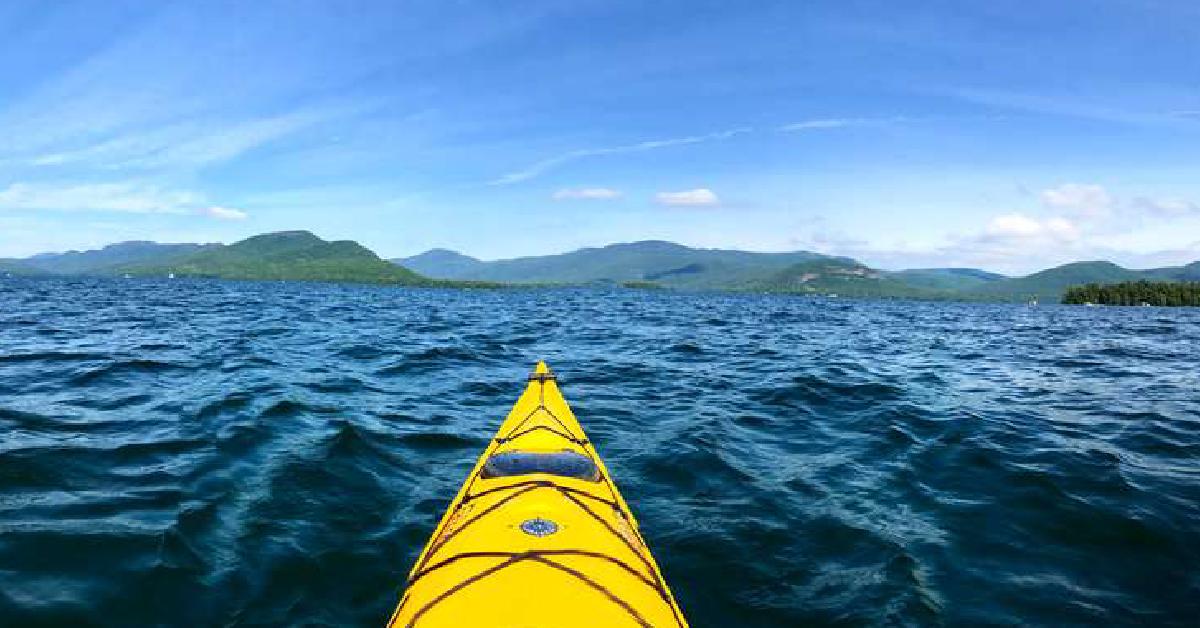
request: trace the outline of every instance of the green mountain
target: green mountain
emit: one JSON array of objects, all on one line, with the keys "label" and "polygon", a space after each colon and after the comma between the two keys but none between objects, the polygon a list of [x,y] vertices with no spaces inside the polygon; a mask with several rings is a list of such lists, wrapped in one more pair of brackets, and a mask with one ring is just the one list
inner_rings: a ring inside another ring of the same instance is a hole
[{"label": "green mountain", "polygon": [[1049,303],[1058,302],[1068,286],[1139,280],[1200,281],[1200,262],[1178,267],[1144,270],[1129,270],[1108,262],[1083,262],[1068,264],[1022,277],[1010,277],[973,268],[929,268],[894,271],[877,270],[850,259],[802,251],[787,253],[760,253],[730,250],[698,249],[663,241],[646,241],[577,250],[569,253],[494,261],[485,261],[441,248],[393,262],[432,277],[526,283],[654,285],[672,289],[786,292],[872,298],[911,298],[1022,302],[1034,299]]},{"label": "green mountain", "polygon": [[941,296],[936,290],[913,285],[897,278],[896,274],[873,269],[855,261],[835,258],[828,258],[797,263],[751,284],[750,289],[773,292],[802,293],[859,297],[912,298],[932,298]]},{"label": "green mountain", "polygon": [[460,279],[470,277],[487,264],[479,259],[446,249],[435,248],[415,256],[390,261],[423,275],[444,279]]},{"label": "green mountain", "polygon": [[1155,269],[1148,271],[1143,271],[1155,277],[1159,277],[1175,281],[1200,281],[1200,260],[1181,267],[1170,267]]},{"label": "green mountain", "polygon": [[933,268],[887,271],[871,268],[852,259],[808,252],[770,253],[694,248],[663,241],[646,241],[582,249],[562,254],[484,261],[446,249],[434,249],[413,257],[387,261],[353,241],[325,241],[304,230],[258,235],[233,244],[161,244],[150,242],[122,242],[98,250],[43,254],[24,259],[0,259],[0,275],[67,274],[166,276],[267,280],[301,280],[374,283],[423,286],[484,287],[509,284],[589,284],[683,290],[758,291],[872,298],[909,298],[1023,302],[1034,298],[1047,303],[1060,301],[1067,287],[1135,281],[1200,281],[1200,261],[1183,266],[1133,271],[1105,261],[1071,263],[1022,277],[1008,277],[972,268]]},{"label": "green mountain", "polygon": [[79,251],[69,251],[62,253],[46,253],[33,256],[21,261],[26,265],[48,273],[57,274],[112,274],[115,267],[132,264],[164,263],[171,260],[220,246],[212,244],[163,244],[146,241],[130,241],[109,245],[97,250]]},{"label": "green mountain", "polygon": [[688,290],[737,290],[799,262],[833,258],[810,252],[766,253],[713,249],[699,249],[662,241],[644,241],[577,250],[569,253],[484,262],[455,252],[436,249],[413,257],[393,260],[397,264],[435,278],[495,281],[511,283],[618,284],[629,282],[652,282],[670,288]]},{"label": "green mountain", "polygon": [[25,260],[5,259],[0,259],[0,276],[5,276],[9,275],[18,276],[29,276],[46,274],[46,273],[26,263]]},{"label": "green mountain", "polygon": [[890,273],[892,277],[912,287],[935,291],[951,292],[966,291],[976,289],[993,282],[1006,279],[1004,275],[971,268],[928,268],[903,270]]},{"label": "green mountain", "polygon": [[1106,261],[1092,261],[1070,263],[1026,276],[995,281],[959,294],[964,298],[976,300],[1023,302],[1035,298],[1043,302],[1058,302],[1067,288],[1073,286],[1094,283],[1104,284],[1145,279],[1159,278],[1159,270],[1143,271],[1131,270]]},{"label": "green mountain", "polygon": [[114,271],[143,276],[164,276],[172,273],[178,277],[203,277],[250,280],[295,280],[415,285],[438,285],[434,281],[381,259],[371,251],[353,241],[325,241],[306,231],[288,231],[260,235],[229,245],[209,248],[165,262],[144,264],[128,264],[115,267]]}]

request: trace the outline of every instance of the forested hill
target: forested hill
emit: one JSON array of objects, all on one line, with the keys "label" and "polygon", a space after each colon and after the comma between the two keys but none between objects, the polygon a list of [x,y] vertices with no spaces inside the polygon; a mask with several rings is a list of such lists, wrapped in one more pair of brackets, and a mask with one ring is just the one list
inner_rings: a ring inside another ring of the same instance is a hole
[{"label": "forested hill", "polygon": [[1111,284],[1091,284],[1070,287],[1064,294],[1063,302],[1067,304],[1088,304],[1130,306],[1200,306],[1200,282],[1154,282],[1143,280]]},{"label": "forested hill", "polygon": [[676,289],[691,290],[743,290],[754,282],[797,263],[832,257],[806,251],[770,253],[715,249],[700,249],[663,241],[639,241],[577,250],[561,254],[526,257],[486,262],[452,251],[436,249],[411,257],[392,260],[398,264],[435,278],[489,280],[509,283],[618,284],[631,281],[652,282]]},{"label": "forested hill", "polygon": [[166,276],[241,279],[336,281],[422,286],[567,285],[601,285],[697,291],[769,292],[873,298],[907,298],[1002,302],[1058,302],[1068,288],[1085,285],[1145,281],[1200,281],[1200,261],[1183,266],[1142,270],[1127,269],[1107,261],[1075,262],[1016,278],[971,268],[928,268],[893,271],[874,268],[852,259],[804,251],[771,253],[718,249],[701,249],[663,241],[645,241],[581,249],[561,254],[486,261],[446,249],[433,249],[416,256],[388,261],[353,240],[326,241],[305,230],[260,234],[232,244],[163,244],[152,242],[124,242],[94,250],[43,254],[21,259],[0,259],[0,276],[55,274]]},{"label": "forested hill", "polygon": [[324,241],[308,231],[288,231],[255,236],[230,245],[208,248],[192,254],[151,263],[139,263],[117,266],[112,270],[122,273],[144,276],[210,277],[228,279],[331,281],[410,285],[435,285],[435,281],[381,259],[374,253],[354,241]]},{"label": "forested hill", "polygon": [[129,264],[150,263],[186,256],[203,251],[222,247],[218,244],[166,244],[147,241],[130,241],[108,245],[100,249],[81,251],[69,251],[61,253],[44,253],[21,260],[24,265],[43,272],[57,274],[79,274],[96,275],[111,274],[116,267]]}]

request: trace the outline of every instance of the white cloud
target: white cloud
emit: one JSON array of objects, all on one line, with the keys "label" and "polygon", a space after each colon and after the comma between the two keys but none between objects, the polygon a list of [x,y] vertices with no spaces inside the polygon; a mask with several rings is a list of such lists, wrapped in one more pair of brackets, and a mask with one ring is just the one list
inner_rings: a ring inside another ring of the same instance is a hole
[{"label": "white cloud", "polygon": [[662,205],[674,206],[702,207],[719,205],[720,201],[716,194],[708,188],[696,188],[696,189],[674,192],[660,192],[655,195],[656,202]]},{"label": "white cloud", "polygon": [[983,238],[1008,241],[1019,240],[1046,240],[1067,242],[1077,240],[1080,235],[1079,229],[1069,220],[1059,217],[1040,219],[1017,213],[995,216],[984,229]]},{"label": "white cloud", "polygon": [[246,212],[238,209],[215,206],[196,209],[197,214],[220,220],[244,220],[249,217]]},{"label": "white cloud", "polygon": [[555,200],[609,200],[618,198],[622,195],[618,190],[596,187],[598,188],[566,188],[558,190],[551,196]]},{"label": "white cloud", "polygon": [[1056,213],[1072,217],[1081,227],[1098,232],[1126,232],[1132,228],[1157,221],[1165,221],[1196,216],[1200,216],[1200,204],[1178,197],[1153,197],[1141,196],[1126,200],[1113,195],[1103,185],[1068,183],[1041,191],[1039,196],[1043,207]]},{"label": "white cloud", "polygon": [[807,237],[794,240],[798,245],[825,253],[850,256],[887,269],[926,267],[975,267],[1012,274],[1021,275],[1073,261],[1105,259],[1134,269],[1186,264],[1200,259],[1200,242],[1194,238],[1200,231],[1200,204],[1185,199],[1137,197],[1127,200],[1110,192],[1101,185],[1076,183],[1056,186],[1038,192],[1039,206],[986,216],[974,228],[915,243],[899,241],[887,243],[857,240],[818,228]]},{"label": "white cloud", "polygon": [[609,147],[573,150],[535,163],[523,169],[503,175],[490,182],[491,185],[505,185],[517,183],[537,177],[549,170],[573,161],[591,157],[644,152],[663,148],[724,140],[749,132],[749,128],[738,128],[709,134],[657,140],[649,140],[627,145]]},{"label": "white cloud", "polygon": [[1060,211],[1079,217],[1094,219],[1106,217],[1112,213],[1115,201],[1103,185],[1068,183],[1056,187],[1043,190],[1040,196],[1042,204],[1049,209]]}]

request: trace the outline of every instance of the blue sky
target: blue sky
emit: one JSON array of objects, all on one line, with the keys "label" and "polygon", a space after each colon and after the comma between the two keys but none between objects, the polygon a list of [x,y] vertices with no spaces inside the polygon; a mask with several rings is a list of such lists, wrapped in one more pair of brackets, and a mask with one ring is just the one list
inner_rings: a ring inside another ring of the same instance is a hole
[{"label": "blue sky", "polygon": [[309,229],[324,237],[357,239],[388,258],[444,246],[489,259],[653,238],[700,246],[772,250],[806,249],[849,255],[886,268],[965,265],[1017,273],[1071,260],[1104,258],[1139,267],[1200,260],[1200,4],[1191,1],[795,2],[616,1],[476,2],[52,2],[9,0],[0,11],[0,257],[91,247],[122,240],[231,241],[268,230]]}]

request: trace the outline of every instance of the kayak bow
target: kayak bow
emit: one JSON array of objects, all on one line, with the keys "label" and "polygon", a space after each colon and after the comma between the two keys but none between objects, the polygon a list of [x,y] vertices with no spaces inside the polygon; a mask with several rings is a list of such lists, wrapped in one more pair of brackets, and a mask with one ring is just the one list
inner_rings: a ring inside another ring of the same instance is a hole
[{"label": "kayak bow", "polygon": [[526,388],[453,501],[409,575],[407,588],[389,622],[390,627],[456,627],[470,626],[615,628],[625,626],[682,627],[688,626],[641,535],[636,522],[605,467],[559,391],[554,375],[539,361]]}]

